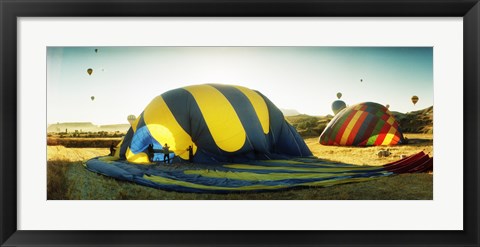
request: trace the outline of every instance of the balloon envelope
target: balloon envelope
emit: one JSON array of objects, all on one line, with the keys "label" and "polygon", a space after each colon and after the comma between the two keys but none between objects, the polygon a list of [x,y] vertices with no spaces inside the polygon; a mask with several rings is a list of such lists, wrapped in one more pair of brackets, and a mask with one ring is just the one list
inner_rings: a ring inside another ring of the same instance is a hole
[{"label": "balloon envelope", "polygon": [[184,160],[190,160],[189,153],[185,151],[191,145],[193,149],[193,162],[212,163],[239,160],[294,156],[301,157],[312,155],[301,136],[296,132],[295,128],[286,121],[280,110],[263,95],[253,90],[239,86],[214,84],[206,84],[202,85],[193,85],[168,91],[154,98],[137,118],[123,140],[120,150],[119,157],[133,163],[149,163],[148,157],[145,149],[152,143],[155,149],[161,149],[166,142],[177,157]]},{"label": "balloon envelope", "polygon": [[419,99],[418,96],[412,96],[411,100],[414,105],[418,102]]},{"label": "balloon envelope", "polygon": [[92,74],[93,70],[94,69],[89,68],[88,70],[87,68],[87,72],[90,76]]},{"label": "balloon envelope", "polygon": [[331,107],[333,112],[335,113],[333,114],[336,114],[345,108],[346,108],[346,106],[345,102],[340,100],[337,100],[333,102]]},{"label": "balloon envelope", "polygon": [[336,95],[339,100],[342,96],[342,93],[340,92],[338,92],[337,95]]},{"label": "balloon envelope", "polygon": [[134,115],[129,115],[127,118],[127,119],[130,124],[131,126],[136,119],[136,116]]},{"label": "balloon envelope", "polygon": [[92,102],[95,98],[94,96],[91,96],[91,97]]},{"label": "balloon envelope", "polygon": [[372,102],[366,102],[350,106],[336,114],[334,118],[329,123],[320,136],[319,141],[322,145],[357,146],[367,146],[394,145],[404,143],[403,133],[398,123],[393,115],[385,106]]}]

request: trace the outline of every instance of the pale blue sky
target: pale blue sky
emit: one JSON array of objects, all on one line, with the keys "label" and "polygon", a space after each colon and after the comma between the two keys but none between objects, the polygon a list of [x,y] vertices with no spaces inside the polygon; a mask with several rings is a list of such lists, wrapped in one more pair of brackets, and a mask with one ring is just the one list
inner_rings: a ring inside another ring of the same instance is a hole
[{"label": "pale blue sky", "polygon": [[[250,47],[48,47],[47,52],[47,122],[91,122],[101,124],[128,123],[126,119],[129,114],[138,115],[154,97],[172,89],[194,84],[216,83],[241,85],[261,92],[280,108],[293,109],[305,114],[314,115],[323,115],[332,114],[331,104],[336,98],[337,91],[343,93],[342,99],[349,105],[367,101],[389,104],[392,111],[407,112],[424,108],[433,105],[433,48],[429,47]],[[420,99],[415,106],[410,102],[413,95],[417,95]],[[93,68],[93,73],[88,75],[87,68]],[[95,101],[90,100],[90,96],[95,96]]]}]

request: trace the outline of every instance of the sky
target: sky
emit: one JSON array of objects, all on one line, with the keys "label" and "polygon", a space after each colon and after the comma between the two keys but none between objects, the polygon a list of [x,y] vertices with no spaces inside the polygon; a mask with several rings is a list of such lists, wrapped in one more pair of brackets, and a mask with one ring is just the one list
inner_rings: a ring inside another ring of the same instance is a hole
[{"label": "sky", "polygon": [[[259,91],[267,97],[280,109],[293,109],[303,114],[322,116],[329,114],[333,115],[330,104],[337,99],[337,92],[343,93],[341,99],[348,105],[369,101],[391,106],[390,111],[408,112],[423,109],[433,105],[433,47],[428,47],[47,47],[47,123],[68,122],[91,122],[98,125],[128,123],[127,116],[131,114],[138,116],[153,98],[169,90],[189,85],[212,83],[240,85]],[[413,95],[419,96],[419,100],[415,105],[410,101]],[[93,71],[90,76],[87,71],[90,67]]]}]

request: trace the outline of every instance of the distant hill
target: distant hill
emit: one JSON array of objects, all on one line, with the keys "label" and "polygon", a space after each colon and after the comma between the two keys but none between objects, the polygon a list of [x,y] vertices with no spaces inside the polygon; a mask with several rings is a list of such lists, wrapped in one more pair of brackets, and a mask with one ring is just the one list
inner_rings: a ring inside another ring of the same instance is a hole
[{"label": "distant hill", "polygon": [[130,126],[129,124],[121,124],[105,125],[101,125],[97,126],[90,122],[65,122],[67,123],[62,123],[50,124],[47,128],[47,133],[57,132],[69,132],[69,133],[77,131],[80,132],[95,132],[102,131],[113,132],[117,131],[122,132],[126,132]]},{"label": "distant hill", "polygon": [[322,116],[311,116],[303,114],[293,116],[286,116],[286,120],[297,130],[302,137],[306,137],[319,136],[323,131],[333,117],[332,115]]},{"label": "distant hill", "polygon": [[397,112],[391,112],[395,117],[399,123],[403,131],[407,133],[433,133],[433,106],[429,107],[421,110],[409,112],[405,113],[405,114]]},{"label": "distant hill", "polygon": [[300,114],[297,110],[291,109],[280,109],[284,116],[293,116],[300,115]]}]

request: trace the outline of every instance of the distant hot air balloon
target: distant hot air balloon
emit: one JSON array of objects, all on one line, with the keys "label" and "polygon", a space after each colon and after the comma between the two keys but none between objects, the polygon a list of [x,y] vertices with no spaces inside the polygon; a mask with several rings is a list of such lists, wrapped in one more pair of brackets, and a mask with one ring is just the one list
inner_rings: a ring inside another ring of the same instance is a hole
[{"label": "distant hot air balloon", "polygon": [[131,126],[135,121],[136,119],[136,116],[134,115],[129,115],[127,118],[127,119]]},{"label": "distant hot air balloon", "polygon": [[93,72],[93,69],[89,68],[88,70],[87,68],[87,72],[90,76]]},{"label": "distant hot air balloon", "polygon": [[339,100],[342,96],[342,93],[340,92],[339,91],[336,95]]},{"label": "distant hot air balloon", "polygon": [[387,104],[385,106],[388,110],[390,106],[391,105]]},{"label": "distant hot air balloon", "polygon": [[415,96],[412,96],[411,100],[414,105],[418,102],[419,98],[420,97],[413,95]]},{"label": "distant hot air balloon", "polygon": [[91,97],[92,102],[95,98],[94,96],[91,96]]},{"label": "distant hot air balloon", "polygon": [[99,52],[98,51],[98,49],[95,49],[95,53]]},{"label": "distant hot air balloon", "polygon": [[346,108],[346,103],[344,101],[340,100],[337,100],[333,102],[331,107],[333,112],[334,112],[335,115],[339,112],[345,108]]},{"label": "distant hot air balloon", "polygon": [[360,82],[363,82],[363,79],[360,79]]}]

